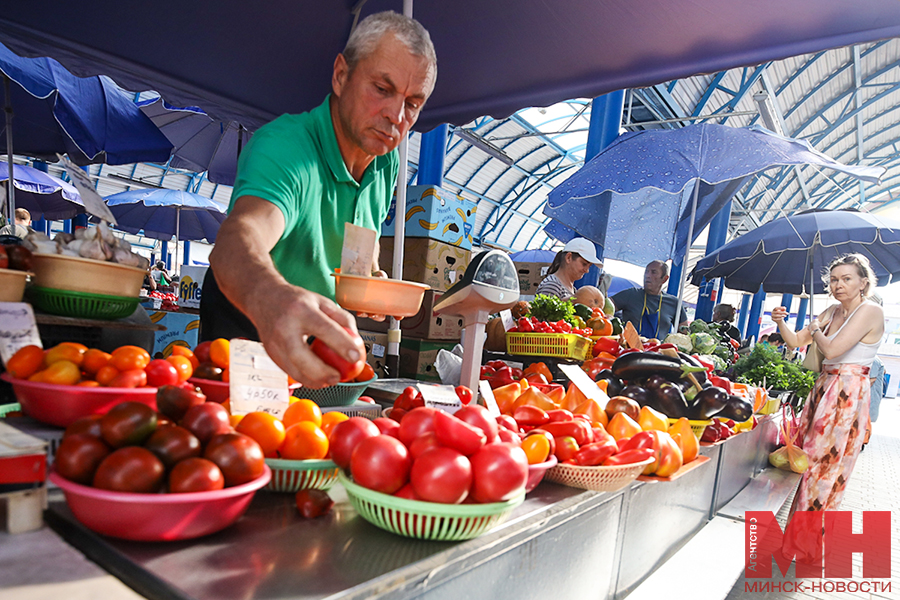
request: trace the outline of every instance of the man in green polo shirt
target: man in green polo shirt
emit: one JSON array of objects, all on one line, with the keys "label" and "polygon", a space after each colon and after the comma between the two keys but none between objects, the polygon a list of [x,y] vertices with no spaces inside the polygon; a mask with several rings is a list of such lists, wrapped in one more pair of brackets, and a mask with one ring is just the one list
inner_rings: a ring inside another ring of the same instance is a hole
[{"label": "man in green polo shirt", "polygon": [[305,343],[309,335],[318,337],[351,363],[366,354],[358,336],[346,333],[344,326],[355,332],[355,319],[334,303],[333,269],[339,267],[345,221],[379,231],[388,211],[400,164],[396,148],[412,127],[434,86],[437,60],[428,33],[417,21],[387,11],[366,18],[354,30],[343,53],[335,59],[331,93],[322,105],[303,115],[284,115],[259,129],[241,156],[229,213],[218,234],[203,289],[201,320],[204,340],[219,337],[247,337],[261,340],[274,361],[302,384],[314,387],[338,383],[339,373],[318,359]]}]

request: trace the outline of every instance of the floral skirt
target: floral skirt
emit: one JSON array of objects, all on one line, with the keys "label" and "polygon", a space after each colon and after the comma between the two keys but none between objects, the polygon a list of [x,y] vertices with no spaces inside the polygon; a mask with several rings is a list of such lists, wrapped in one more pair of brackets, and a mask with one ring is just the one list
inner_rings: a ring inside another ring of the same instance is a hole
[{"label": "floral skirt", "polygon": [[[803,475],[790,512],[837,510],[840,506],[846,487],[862,447],[869,418],[870,385],[868,378],[869,368],[859,365],[848,364],[837,366],[823,366],[823,371],[817,381],[801,414],[798,440],[808,457],[809,468]],[[792,539],[798,558],[820,556],[821,549],[810,547],[810,541],[821,538],[821,530],[804,535],[798,530],[796,539]]]}]

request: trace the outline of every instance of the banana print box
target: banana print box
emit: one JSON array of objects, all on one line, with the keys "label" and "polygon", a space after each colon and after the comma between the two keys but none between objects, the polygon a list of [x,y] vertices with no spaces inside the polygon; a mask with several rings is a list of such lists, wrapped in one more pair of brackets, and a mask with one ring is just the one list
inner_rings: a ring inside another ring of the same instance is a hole
[{"label": "banana print box", "polygon": [[[406,227],[405,231],[406,237],[435,239],[468,250],[472,247],[472,232],[476,216],[476,204],[439,187],[421,185],[408,187],[407,194]],[[386,220],[382,226],[381,236],[391,236],[395,235],[396,215],[396,193]]]},{"label": "banana print box", "polygon": [[[446,243],[431,239],[417,238],[406,238],[404,246],[403,280],[423,283],[439,291],[447,291],[464,273],[471,259],[471,251]],[[380,266],[388,275],[392,277],[392,262],[394,242],[394,237],[382,237],[380,241]]]}]

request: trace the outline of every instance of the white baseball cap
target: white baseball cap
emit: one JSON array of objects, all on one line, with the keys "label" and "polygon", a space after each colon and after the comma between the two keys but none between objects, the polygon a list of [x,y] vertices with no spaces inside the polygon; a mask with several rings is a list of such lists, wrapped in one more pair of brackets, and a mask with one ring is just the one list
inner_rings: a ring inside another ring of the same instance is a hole
[{"label": "white baseball cap", "polygon": [[566,243],[563,251],[576,253],[589,262],[596,265],[603,265],[602,260],[597,257],[594,243],[585,238],[575,238]]}]

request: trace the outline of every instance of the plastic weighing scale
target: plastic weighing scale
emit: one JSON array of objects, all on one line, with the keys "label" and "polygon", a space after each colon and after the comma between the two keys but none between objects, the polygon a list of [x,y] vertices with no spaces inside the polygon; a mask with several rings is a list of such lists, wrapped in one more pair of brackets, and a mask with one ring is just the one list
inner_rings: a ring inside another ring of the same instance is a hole
[{"label": "plastic weighing scale", "polygon": [[507,254],[496,250],[491,250],[477,255],[471,262],[461,279],[446,292],[434,308],[435,313],[461,316],[464,321],[463,359],[460,383],[477,393],[485,330],[489,315],[512,307],[518,300],[520,295],[517,272],[514,264]]}]

